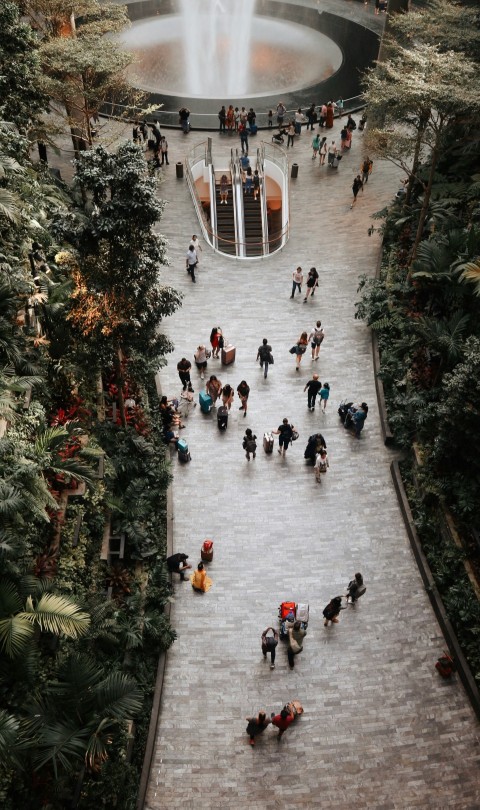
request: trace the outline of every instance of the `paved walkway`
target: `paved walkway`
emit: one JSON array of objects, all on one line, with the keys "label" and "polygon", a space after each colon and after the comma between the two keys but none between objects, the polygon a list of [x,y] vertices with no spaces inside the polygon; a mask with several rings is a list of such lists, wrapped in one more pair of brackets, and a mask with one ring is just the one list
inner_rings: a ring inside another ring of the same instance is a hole
[{"label": "paved walkway", "polygon": [[[354,318],[359,274],[373,275],[380,248],[379,236],[367,236],[370,215],[392,198],[399,182],[395,168],[377,161],[368,186],[352,212],[350,186],[363,156],[361,133],[354,134],[353,148],[335,172],[311,160],[310,135],[302,134],[290,155],[300,166],[298,179],[291,184],[292,236],[282,252],[263,261],[240,262],[220,257],[204,245],[197,285],[192,285],[184,269],[184,255],[192,232],[200,233],[186,183],[175,179],[174,164],[201,137],[168,132],[171,164],[160,192],[168,201],[160,228],[169,240],[170,267],[163,269],[161,279],[185,292],[183,308],[164,325],[176,348],[161,376],[164,392],[178,395],[177,361],[208,341],[211,327],[218,324],[237,349],[236,364],[225,369],[212,359],[208,370],[236,387],[242,378],[252,386],[247,419],[234,403],[226,433],[217,431],[215,415],[205,416],[196,408],[183,432],[191,447],[192,463],[182,466],[173,458],[174,545],[197,562],[203,537],[215,539],[215,556],[208,569],[215,585],[206,595],[196,595],[188,583],[176,583],[172,619],[179,637],[168,654],[157,745],[147,799],[147,810],[182,808],[272,810],[303,807],[327,810],[353,804],[358,808],[476,808],[480,807],[478,725],[459,680],[443,682],[433,665],[444,644],[411,553],[390,477],[391,452],[382,445],[375,395],[369,330]],[[311,618],[303,652],[290,672],[283,646],[278,647],[277,668],[272,672],[260,653],[260,631],[277,621],[277,606],[284,598],[310,602]],[[253,749],[248,745],[245,717],[261,709],[277,711],[294,696],[303,700],[306,714],[279,741],[269,728]],[[284,459],[258,451],[256,460],[247,462],[241,444],[244,428],[250,425],[261,441],[263,430],[277,427],[284,415],[295,422],[301,437]],[[338,625],[325,630],[321,613],[329,598],[341,592],[356,570],[362,570],[369,588],[359,605],[344,612]],[[343,397],[365,398],[371,408],[361,441],[356,441],[340,424],[335,408]],[[306,354],[299,373],[287,349],[320,318],[327,332],[318,364]],[[331,467],[320,486],[302,456],[308,435],[320,428],[327,439]],[[296,264],[320,269],[320,288],[313,301],[290,300],[291,273]],[[314,368],[332,387],[326,416],[308,411],[303,387]],[[256,349],[264,335],[272,344],[275,363],[266,382],[255,362]],[[215,167],[230,148],[230,139],[214,135]],[[196,395],[202,386],[193,372]]]}]

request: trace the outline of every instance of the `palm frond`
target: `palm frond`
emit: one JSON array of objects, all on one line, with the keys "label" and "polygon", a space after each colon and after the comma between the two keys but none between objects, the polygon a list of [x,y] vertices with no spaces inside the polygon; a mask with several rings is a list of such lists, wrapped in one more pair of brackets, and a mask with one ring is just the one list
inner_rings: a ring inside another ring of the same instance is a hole
[{"label": "palm frond", "polygon": [[25,612],[18,614],[32,624],[38,623],[42,630],[59,635],[63,634],[75,639],[86,634],[90,621],[90,616],[81,610],[78,605],[66,597],[55,594],[45,593],[34,607],[31,597],[27,599]]},{"label": "palm frond", "polygon": [[113,672],[96,688],[96,698],[98,714],[118,720],[122,720],[129,719],[137,714],[140,710],[142,705],[143,699],[142,693],[136,681],[132,678],[121,672]]},{"label": "palm frond", "polygon": [[0,620],[0,649],[10,658],[14,658],[21,655],[24,649],[34,634],[34,628],[30,621],[28,621],[22,613],[15,616]]}]

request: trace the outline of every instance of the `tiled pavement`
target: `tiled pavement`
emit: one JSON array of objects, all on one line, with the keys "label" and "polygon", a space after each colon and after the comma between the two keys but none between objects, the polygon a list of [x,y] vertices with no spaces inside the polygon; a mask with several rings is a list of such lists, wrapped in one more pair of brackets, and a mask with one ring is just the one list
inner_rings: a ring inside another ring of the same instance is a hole
[{"label": "tiled pavement", "polygon": [[[218,256],[204,244],[197,284],[192,286],[183,266],[190,235],[199,230],[185,181],[175,180],[174,164],[202,135],[168,132],[171,163],[160,191],[168,202],[159,228],[169,241],[170,266],[161,272],[162,279],[185,293],[183,308],[164,325],[176,348],[161,376],[164,393],[179,394],[176,362],[208,339],[212,325],[220,325],[237,350],[236,364],[225,369],[212,359],[208,370],[236,387],[242,378],[252,386],[247,419],[234,403],[226,433],[218,432],[215,415],[205,416],[196,407],[182,432],[191,447],[192,463],[182,466],[173,458],[174,546],[197,562],[202,539],[213,537],[216,551],[208,570],[215,584],[206,595],[196,595],[188,583],[176,583],[172,619],[179,637],[168,654],[157,743],[146,804],[148,810],[185,807],[262,810],[303,807],[330,810],[346,804],[361,808],[480,808],[478,724],[459,681],[443,682],[433,665],[444,644],[409,547],[389,473],[391,454],[382,444],[375,395],[369,331],[354,316],[359,274],[373,275],[380,247],[379,235],[367,236],[370,215],[393,197],[398,180],[395,168],[377,161],[368,186],[352,212],[349,207],[351,182],[363,156],[361,133],[354,135],[353,147],[335,172],[311,160],[310,137],[303,133],[290,156],[300,164],[299,177],[291,185],[292,233],[284,251],[267,259],[241,263]],[[283,647],[278,648],[277,668],[272,672],[260,653],[260,632],[277,621],[277,606],[284,598],[310,602],[311,618],[303,651],[291,673]],[[277,710],[293,696],[302,699],[306,712],[279,742],[270,728],[252,750],[248,744],[245,717],[262,709]],[[245,427],[251,426],[261,441],[262,431],[276,427],[285,415],[295,422],[301,437],[284,458],[264,455],[260,441],[256,460],[248,462],[240,445]],[[358,605],[342,613],[339,625],[324,629],[321,612],[330,597],[342,592],[355,570],[362,570],[369,589]],[[361,441],[357,441],[338,423],[337,401],[349,396],[366,400],[371,407]],[[305,355],[299,373],[288,350],[303,329],[309,330],[319,318],[327,331],[318,364]],[[331,467],[319,486],[302,456],[308,435],[320,428],[327,439]],[[319,268],[320,287],[313,301],[289,300],[291,272],[296,265]],[[303,388],[314,368],[332,389],[326,416],[308,412]],[[272,344],[275,364],[265,382],[254,357],[263,336]],[[216,169],[231,142],[213,135]],[[202,386],[193,372],[196,395]]]},{"label": "tiled pavement", "polygon": [[[290,155],[300,165],[298,179],[291,184],[292,232],[284,251],[270,258],[242,263],[218,256],[204,244],[198,283],[193,287],[183,267],[190,234],[200,231],[185,181],[175,180],[174,162],[204,136],[168,131],[171,163],[159,192],[168,201],[159,229],[169,238],[170,267],[163,269],[161,279],[186,293],[182,309],[164,325],[176,348],[161,376],[162,388],[171,396],[179,391],[176,362],[208,339],[212,325],[220,325],[237,348],[236,364],[222,370],[219,361],[209,361],[209,371],[236,386],[244,378],[251,385],[248,418],[244,419],[234,403],[225,435],[218,432],[215,417],[192,412],[185,431],[193,461],[184,467],[173,458],[174,544],[197,562],[202,538],[213,537],[216,551],[208,570],[215,583],[207,595],[195,595],[188,583],[176,583],[172,619],[179,636],[168,654],[157,743],[146,804],[147,810],[199,807],[203,810],[279,810],[302,807],[329,810],[351,803],[361,810],[409,810],[413,808],[476,810],[480,807],[479,727],[459,680],[443,682],[433,666],[444,645],[407,540],[389,473],[391,452],[382,445],[376,404],[369,332],[354,316],[358,277],[362,273],[373,275],[379,252],[379,237],[366,235],[371,214],[391,198],[397,187],[397,172],[388,164],[376,162],[368,186],[350,211],[350,185],[363,157],[362,134],[355,133],[352,149],[335,172],[311,160],[310,137],[303,133]],[[279,646],[276,669],[272,672],[260,653],[260,634],[267,625],[277,623],[277,606],[283,598],[309,602],[311,618],[304,648],[290,673],[283,647]],[[276,427],[285,415],[295,422],[301,437],[284,459],[258,451],[256,460],[247,463],[241,445],[244,427],[251,426],[260,440],[264,430]],[[251,750],[244,718],[263,708],[276,711],[291,697],[301,698],[306,712],[279,742],[270,728]],[[342,591],[355,570],[362,570],[369,589],[358,605],[342,613],[340,624],[325,630],[320,613],[330,597]],[[371,410],[360,442],[343,431],[335,411],[339,400],[349,396],[367,399]],[[308,329],[320,318],[327,332],[318,364],[305,355],[298,374],[288,350],[303,329]],[[319,486],[302,456],[308,435],[321,428],[328,443],[331,468]],[[289,300],[291,272],[297,264],[320,269],[320,288],[313,301]],[[308,411],[303,387],[314,367],[332,389],[326,416]],[[263,336],[271,342],[276,362],[265,382],[254,358]],[[213,134],[215,167],[221,167],[220,155],[229,153],[231,141]],[[50,159],[69,178],[65,157]],[[196,395],[201,383],[193,372]]]}]

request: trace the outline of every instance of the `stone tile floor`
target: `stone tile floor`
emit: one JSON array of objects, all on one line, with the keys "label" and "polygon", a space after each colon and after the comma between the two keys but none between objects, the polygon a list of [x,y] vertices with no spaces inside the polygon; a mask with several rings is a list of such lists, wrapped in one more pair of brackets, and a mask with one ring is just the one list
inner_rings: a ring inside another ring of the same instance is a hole
[{"label": "stone tile floor", "polygon": [[[168,653],[157,744],[146,803],[148,810],[187,807],[263,810],[306,807],[328,810],[353,802],[357,808],[480,808],[478,724],[459,681],[443,682],[433,667],[444,644],[410,550],[388,469],[393,454],[383,446],[377,412],[369,330],[354,318],[359,274],[374,275],[380,247],[379,235],[367,236],[371,215],[392,198],[399,180],[396,168],[377,161],[368,185],[351,212],[351,184],[363,158],[362,135],[355,132],[352,152],[343,158],[337,173],[311,160],[310,135],[299,138],[289,157],[300,164],[298,180],[291,182],[292,235],[282,252],[263,260],[242,262],[218,256],[204,243],[197,285],[192,285],[184,269],[184,256],[191,234],[200,230],[185,181],[175,179],[174,163],[203,136],[169,131],[170,161],[160,193],[168,202],[159,228],[169,241],[170,266],[161,270],[161,279],[184,292],[183,308],[164,324],[176,347],[161,375],[162,390],[170,396],[179,392],[176,362],[208,339],[212,325],[219,325],[237,349],[236,363],[226,368],[211,359],[208,370],[235,387],[245,378],[251,387],[247,418],[233,405],[226,434],[217,430],[215,413],[206,417],[196,407],[182,433],[191,446],[192,462],[182,467],[173,457],[174,546],[198,562],[201,542],[206,536],[215,539],[215,556],[208,570],[215,584],[206,595],[196,595],[188,583],[176,583],[172,619],[179,638]],[[260,634],[266,626],[277,623],[277,606],[284,598],[310,602],[310,622],[303,652],[290,672],[282,644],[278,649],[276,669],[271,672],[260,651]],[[248,744],[245,717],[263,708],[270,713],[295,696],[302,700],[306,712],[279,741],[268,728],[252,750]],[[301,437],[284,458],[264,455],[260,440],[256,460],[247,462],[241,444],[245,427],[250,426],[260,439],[265,430],[277,427],[285,415],[297,425]],[[358,605],[342,613],[340,624],[325,630],[321,613],[330,597],[342,592],[355,570],[362,570],[369,589]],[[365,399],[371,407],[361,441],[356,441],[340,424],[335,408],[344,396]],[[327,334],[317,364],[306,353],[299,373],[288,350],[303,329],[309,330],[320,318]],[[320,428],[327,439],[331,467],[320,485],[302,457],[308,435]],[[320,270],[320,287],[313,301],[290,300],[291,272],[296,265]],[[326,415],[308,411],[303,387],[314,370],[332,386]],[[263,336],[272,344],[275,362],[266,381],[254,359]],[[214,166],[220,168],[231,147],[231,139],[214,134]],[[196,396],[202,382],[192,373]]]},{"label": "stone tile floor", "polygon": [[[182,432],[191,446],[192,462],[183,467],[173,458],[174,544],[196,563],[203,538],[215,539],[215,557],[208,570],[215,584],[206,595],[195,595],[188,583],[176,583],[172,619],[179,636],[168,654],[157,743],[146,804],[147,810],[199,807],[203,810],[281,810],[301,807],[329,810],[351,803],[361,810],[409,810],[413,808],[476,810],[480,807],[479,727],[459,680],[443,682],[433,665],[444,644],[408,544],[389,472],[392,453],[382,443],[376,403],[369,331],[354,318],[359,275],[374,275],[380,248],[379,235],[367,236],[371,215],[392,198],[399,180],[396,168],[377,161],[368,185],[351,212],[351,184],[364,156],[360,132],[336,172],[311,160],[310,135],[303,133],[289,154],[299,165],[299,178],[291,183],[291,237],[282,252],[266,259],[242,262],[218,256],[204,243],[197,285],[192,285],[184,269],[184,256],[191,234],[200,230],[185,180],[175,179],[175,164],[204,134],[167,131],[170,163],[158,193],[168,201],[158,229],[169,239],[170,266],[162,269],[161,280],[185,292],[183,308],[164,324],[176,347],[160,377],[163,390],[170,395],[180,393],[175,363],[184,355],[191,358],[198,343],[208,341],[211,327],[219,324],[237,349],[236,364],[227,368],[212,360],[208,370],[236,387],[242,378],[251,385],[248,416],[244,419],[235,401],[225,435],[217,431],[215,413],[205,417],[196,407]],[[310,602],[310,622],[303,652],[290,672],[282,644],[278,649],[276,669],[272,672],[260,653],[260,634],[266,626],[277,623],[277,606],[284,598]],[[292,697],[301,698],[306,711],[279,743],[272,729],[267,729],[253,750],[248,744],[245,717],[262,709],[278,711]],[[245,427],[250,426],[261,441],[262,431],[277,427],[284,415],[294,422],[301,434],[285,458],[264,455],[260,442],[256,460],[247,462],[241,444]],[[362,570],[369,589],[358,605],[343,612],[339,625],[324,629],[321,612],[330,597],[342,592],[355,570]],[[371,407],[361,441],[356,441],[340,424],[335,408],[343,397],[364,398]],[[320,318],[327,333],[317,364],[306,353],[299,373],[288,350],[303,329],[309,330]],[[327,439],[331,467],[320,485],[302,458],[308,435],[320,429]],[[319,269],[321,285],[314,299],[304,305],[300,296],[290,300],[292,270],[298,264]],[[326,415],[308,412],[303,388],[314,369],[332,386]],[[263,336],[272,344],[275,364],[265,382],[254,357]],[[213,134],[215,167],[220,169],[236,140]],[[130,136],[131,126],[108,125],[101,134],[108,143]],[[50,159],[70,176],[64,155]],[[202,386],[193,372],[196,396]],[[251,140],[251,153],[264,133]],[[339,140],[338,122],[331,135]]]}]

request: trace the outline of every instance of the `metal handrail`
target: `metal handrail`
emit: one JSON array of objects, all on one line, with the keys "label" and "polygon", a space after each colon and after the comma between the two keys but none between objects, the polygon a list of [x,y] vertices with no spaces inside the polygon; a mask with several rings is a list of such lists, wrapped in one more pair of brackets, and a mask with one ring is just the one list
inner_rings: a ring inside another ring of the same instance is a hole
[{"label": "metal handrail", "polygon": [[268,224],[267,201],[264,166],[264,155],[263,142],[257,149],[256,162],[256,169],[258,170],[260,178],[260,200],[262,220],[263,248],[263,255],[268,255],[270,246],[268,238],[269,231]]},{"label": "metal handrail", "polygon": [[[176,128],[180,126],[179,122],[178,111],[166,110],[161,106],[152,113],[145,114],[144,108],[109,102],[105,102],[101,114],[106,117],[123,118],[132,121],[146,119],[150,121],[158,120],[160,125],[169,128]],[[191,112],[190,117],[190,123],[192,128],[197,130],[218,131],[218,113],[204,113]],[[362,94],[343,100],[343,114],[357,110],[364,107],[366,103]],[[269,129],[268,111],[262,112],[256,114],[256,122],[259,129]],[[293,118],[298,108],[287,110],[285,114],[285,119]],[[273,128],[277,128],[275,110],[274,111]],[[335,118],[340,115],[334,111]],[[231,137],[237,135],[234,130]],[[225,137],[229,137],[228,132]]]},{"label": "metal handrail", "polygon": [[[236,258],[231,254],[226,253],[218,248],[218,234],[207,219],[196,188],[191,168],[202,160],[207,163],[207,140],[195,145],[187,155],[185,163],[187,180],[204,238],[210,244],[221,254],[229,258]],[[290,226],[288,221],[285,226],[275,235],[274,239],[267,239],[260,242],[248,242],[248,246],[261,246],[265,256],[270,252],[270,244],[280,242],[280,246],[275,248],[272,252],[280,249],[285,239],[288,235]],[[222,236],[222,242],[240,247],[240,254],[246,259],[258,259],[259,255],[247,257],[246,252],[247,243],[243,240],[229,240]],[[239,172],[239,161],[238,150],[234,150],[237,162],[236,172]],[[285,154],[285,164],[288,177],[288,160]],[[213,164],[212,166],[211,183],[214,179]],[[264,146],[269,144],[262,142],[261,147],[265,153]],[[283,167],[282,161],[277,161],[277,165]],[[273,147],[270,151],[274,152],[279,147]],[[215,199],[215,190],[213,192]]]}]

